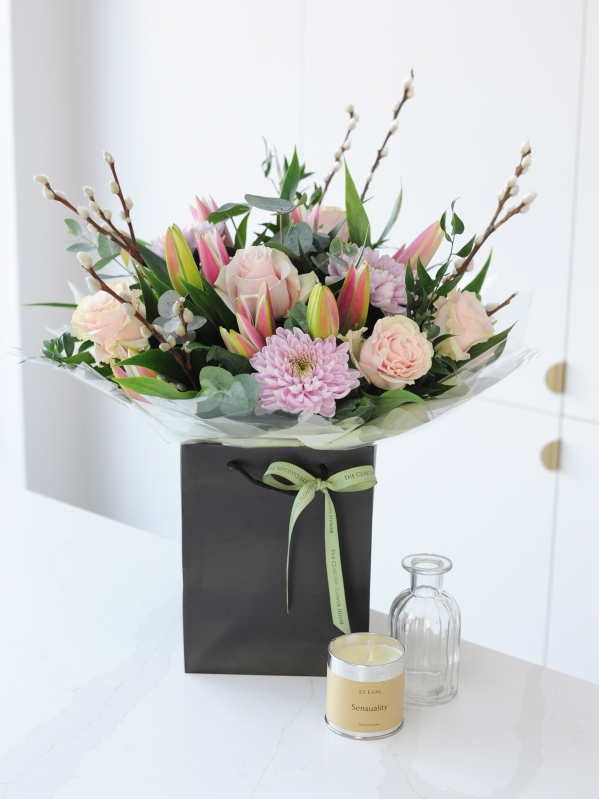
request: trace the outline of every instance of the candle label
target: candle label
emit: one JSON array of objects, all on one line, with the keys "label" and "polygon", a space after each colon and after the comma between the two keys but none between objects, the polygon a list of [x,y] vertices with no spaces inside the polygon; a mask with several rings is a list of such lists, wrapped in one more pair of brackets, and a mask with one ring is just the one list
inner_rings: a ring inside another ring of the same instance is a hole
[{"label": "candle label", "polygon": [[405,672],[389,680],[378,682],[363,682],[346,679],[335,674],[327,668],[327,685],[326,716],[329,723],[343,731],[360,734],[373,734],[387,732],[399,726],[403,719]]}]

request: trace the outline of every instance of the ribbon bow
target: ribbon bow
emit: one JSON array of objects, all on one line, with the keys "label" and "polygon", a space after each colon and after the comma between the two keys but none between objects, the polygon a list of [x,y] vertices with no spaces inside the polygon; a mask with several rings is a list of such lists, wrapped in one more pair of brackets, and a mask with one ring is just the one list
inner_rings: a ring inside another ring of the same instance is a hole
[{"label": "ribbon bow", "polygon": [[[340,554],[336,513],[329,491],[344,492],[354,492],[372,489],[377,483],[373,467],[363,466],[336,473],[326,480],[314,477],[299,467],[286,462],[274,462],[268,468],[263,477],[263,482],[278,489],[297,491],[290,517],[286,571],[286,586],[287,612],[289,612],[289,570],[291,539],[295,523],[300,514],[313,500],[318,490],[324,494],[325,503],[324,524],[326,564],[330,602],[333,623],[345,634],[351,632],[348,618]],[[290,484],[282,483],[279,478],[286,479]]]}]

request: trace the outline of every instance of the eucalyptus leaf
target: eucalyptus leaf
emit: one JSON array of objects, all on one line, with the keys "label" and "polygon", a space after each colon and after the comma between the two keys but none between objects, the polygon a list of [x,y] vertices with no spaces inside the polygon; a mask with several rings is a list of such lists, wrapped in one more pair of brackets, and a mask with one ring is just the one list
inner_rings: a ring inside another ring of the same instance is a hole
[{"label": "eucalyptus leaf", "polygon": [[115,257],[119,255],[121,251],[121,247],[115,243],[104,234],[100,233],[98,236],[98,243],[97,248],[99,255],[103,258]]},{"label": "eucalyptus leaf", "polygon": [[277,214],[283,214],[290,213],[293,208],[293,203],[286,199],[280,198],[272,198],[249,194],[245,194],[245,198],[248,203],[254,207]]},{"label": "eucalyptus leaf", "polygon": [[64,220],[68,228],[71,235],[75,237],[81,237],[83,234],[81,226],[77,221],[73,219],[68,218]]},{"label": "eucalyptus leaf", "polygon": [[227,203],[219,208],[218,210],[213,212],[208,216],[207,221],[214,224],[248,213],[250,209],[249,209],[248,205],[239,203]]},{"label": "eucalyptus leaf", "polygon": [[161,295],[158,301],[158,310],[160,317],[170,319],[174,317],[173,308],[174,304],[180,300],[180,296],[179,293],[173,290],[169,290]]},{"label": "eucalyptus leaf", "polygon": [[92,243],[83,241],[72,244],[67,248],[67,252],[90,252],[96,249],[96,246]]}]

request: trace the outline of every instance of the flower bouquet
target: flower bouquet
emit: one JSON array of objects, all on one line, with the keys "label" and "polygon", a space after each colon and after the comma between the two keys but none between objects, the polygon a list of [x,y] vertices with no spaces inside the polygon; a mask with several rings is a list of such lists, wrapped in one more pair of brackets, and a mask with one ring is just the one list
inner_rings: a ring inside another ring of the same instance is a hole
[{"label": "flower bouquet", "polygon": [[[73,215],[65,220],[73,239],[67,250],[76,253],[90,291],[74,308],[70,330],[44,342],[41,360],[101,389],[141,414],[170,441],[271,449],[263,455],[234,455],[216,446],[183,448],[184,562],[201,563],[196,534],[185,536],[202,515],[217,538],[203,552],[216,571],[231,569],[230,550],[226,564],[216,565],[223,535],[246,524],[248,504],[228,509],[222,522],[224,494],[246,492],[254,514],[289,516],[287,500],[256,490],[255,482],[281,493],[297,492],[287,542],[287,601],[278,633],[289,637],[289,585],[295,583],[289,564],[289,548],[295,521],[306,539],[312,511],[306,507],[318,489],[325,494],[326,567],[331,616],[313,636],[322,614],[320,584],[298,606],[308,605],[312,616],[298,617],[294,635],[326,643],[335,627],[349,632],[348,617],[359,618],[357,629],[367,624],[374,442],[419,427],[478,394],[533,356],[529,348],[505,348],[511,328],[496,332],[498,314],[513,298],[485,305],[480,299],[491,258],[473,275],[473,259],[496,230],[512,218],[528,212],[536,195],[530,191],[516,203],[520,177],[531,167],[530,143],[521,145],[519,163],[501,191],[491,220],[483,233],[467,237],[454,203],[407,246],[389,248],[389,237],[403,205],[401,191],[383,231],[375,236],[365,206],[373,179],[385,157],[401,111],[414,93],[412,76],[407,81],[361,193],[357,190],[346,161],[359,116],[350,104],[348,127],[329,174],[306,191],[309,174],[296,153],[283,162],[268,148],[261,168],[274,187],[273,196],[245,195],[244,202],[217,203],[196,197],[188,225],[169,227],[164,236],[145,241],[136,236],[132,220],[133,203],[121,186],[112,154],[103,152],[111,173],[109,188],[119,203],[118,222],[110,209],[101,207],[91,186],[83,187],[88,205],[75,205],[43,175],[37,175],[45,198],[63,204]],[[188,670],[247,670],[248,653],[257,638],[241,634],[242,623],[235,634],[216,636],[225,646],[186,654]],[[186,625],[194,625],[198,607],[212,604],[212,617],[230,618],[234,607],[222,609],[233,594],[229,589],[207,595],[202,586],[210,581],[199,565],[186,588]],[[345,176],[345,209],[324,204],[332,179],[343,169]],[[313,648],[296,673],[321,673],[325,650]],[[357,552],[351,551],[352,518],[369,529]],[[223,489],[225,473],[208,489],[217,459],[229,468],[227,479],[237,481]],[[266,656],[266,673],[289,673],[294,666]],[[269,587],[261,613],[271,613],[282,586]],[[340,534],[328,490],[341,492],[334,506],[345,521]],[[250,551],[238,554],[240,574],[246,575]],[[253,212],[262,214],[256,233],[250,234]],[[193,626],[194,638],[206,639],[207,627]],[[256,645],[264,662],[267,634]],[[306,564],[295,579],[306,585]]]}]

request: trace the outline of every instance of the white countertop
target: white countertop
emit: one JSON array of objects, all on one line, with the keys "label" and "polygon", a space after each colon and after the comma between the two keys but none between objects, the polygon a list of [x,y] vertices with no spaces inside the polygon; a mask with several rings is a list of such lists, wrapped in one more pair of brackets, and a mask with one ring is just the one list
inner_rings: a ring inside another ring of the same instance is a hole
[{"label": "white countertop", "polygon": [[406,707],[404,729],[391,738],[378,741],[348,741],[324,727],[325,678],[185,675],[182,656],[180,551],[175,543],[31,493],[14,491],[0,485],[2,524],[0,543],[0,796],[9,799],[213,799],[321,799],[338,796],[365,799],[437,799],[451,797],[492,797],[498,799],[594,799],[599,796],[599,686],[467,643],[463,643],[459,694],[451,703],[434,708]]}]

